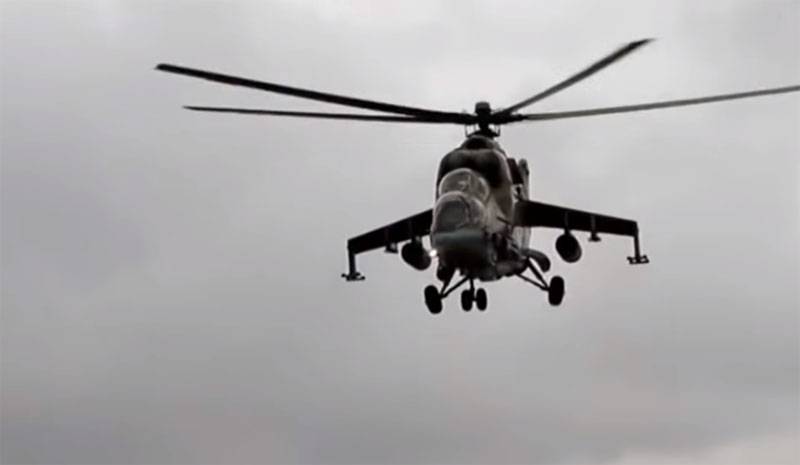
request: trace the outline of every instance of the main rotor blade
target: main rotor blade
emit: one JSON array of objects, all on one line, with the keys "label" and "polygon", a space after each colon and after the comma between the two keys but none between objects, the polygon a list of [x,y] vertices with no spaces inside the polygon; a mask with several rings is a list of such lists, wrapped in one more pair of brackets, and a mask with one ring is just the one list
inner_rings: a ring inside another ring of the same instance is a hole
[{"label": "main rotor blade", "polygon": [[316,91],[249,79],[163,63],[156,66],[157,70],[208,80],[220,83],[278,93],[302,98],[365,109],[414,116],[422,116],[430,118],[440,118],[448,122],[454,122],[464,116],[460,113],[436,111],[357,98]]},{"label": "main rotor blade", "polygon": [[424,123],[429,123],[444,124],[453,122],[439,119],[431,119],[423,117],[416,117],[397,115],[379,115],[363,114],[343,113],[309,112],[288,111],[224,107],[190,106],[184,106],[184,108],[195,111],[260,115],[266,115],[296,117],[304,117],[330,119],[370,121],[393,122]]},{"label": "main rotor blade", "polygon": [[631,42],[620,48],[576,74],[545,90],[513,105],[493,113],[493,117],[505,118],[520,109],[554,94],[569,87],[601,70],[642,46],[652,41],[654,39],[644,39]]},{"label": "main rotor blade", "polygon": [[598,108],[581,110],[558,112],[537,113],[517,115],[512,115],[512,121],[529,120],[549,120],[599,115],[630,112],[650,110],[664,108],[694,105],[729,100],[741,99],[800,91],[800,85],[789,86],[736,93],[724,94],[695,98],[645,103],[641,104]]}]

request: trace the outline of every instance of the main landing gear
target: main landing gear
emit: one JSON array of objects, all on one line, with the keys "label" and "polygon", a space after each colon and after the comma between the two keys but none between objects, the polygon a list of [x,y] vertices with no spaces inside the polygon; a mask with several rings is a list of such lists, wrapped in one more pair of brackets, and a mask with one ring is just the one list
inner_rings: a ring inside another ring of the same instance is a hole
[{"label": "main landing gear", "polygon": [[548,299],[549,303],[553,306],[558,306],[562,302],[565,292],[565,283],[562,277],[558,276],[554,276],[551,280],[548,287]]},{"label": "main landing gear", "polygon": [[[462,291],[460,295],[461,308],[468,313],[475,307],[481,311],[487,310],[488,302],[487,292],[482,288],[475,289],[474,280],[466,275],[453,285],[449,286],[454,273],[443,273],[439,275],[443,282],[441,290],[434,285],[427,286],[424,290],[424,301],[431,314],[439,314],[443,308],[443,299],[469,281],[469,288]],[[528,258],[526,269],[532,270],[533,278],[523,275],[521,271],[517,276],[547,293],[549,305],[558,306],[562,303],[565,293],[565,283],[563,278],[559,276],[552,277],[548,282],[539,268],[537,263]]]},{"label": "main landing gear", "polygon": [[527,269],[530,269],[536,279],[532,279],[519,273],[517,276],[544,291],[548,293],[548,302],[553,306],[559,306],[563,300],[565,292],[565,283],[563,278],[559,276],[554,276],[549,283],[547,281],[543,275],[532,261],[528,260]]},{"label": "main landing gear", "polygon": [[424,290],[424,297],[425,303],[427,307],[431,314],[437,314],[441,312],[443,307],[442,304],[442,298],[440,294],[438,289],[433,285],[428,285]]},{"label": "main landing gear", "polygon": [[424,297],[425,303],[429,311],[433,314],[437,314],[441,312],[443,307],[443,299],[453,292],[469,280],[469,289],[466,289],[461,292],[461,306],[464,311],[472,311],[473,305],[480,311],[485,311],[488,305],[488,297],[486,292],[483,288],[475,289],[474,284],[474,280],[468,277],[464,277],[448,289],[450,279],[446,279],[443,283],[441,290],[431,284],[424,289]]}]

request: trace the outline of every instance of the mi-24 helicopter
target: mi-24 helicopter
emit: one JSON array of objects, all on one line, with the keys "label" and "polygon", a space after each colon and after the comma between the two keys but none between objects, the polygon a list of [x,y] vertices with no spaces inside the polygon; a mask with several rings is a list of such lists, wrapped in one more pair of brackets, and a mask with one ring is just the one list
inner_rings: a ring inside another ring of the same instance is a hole
[{"label": "mi-24 helicopter", "polygon": [[[555,240],[555,249],[562,260],[571,264],[581,259],[582,249],[573,231],[589,232],[589,242],[599,241],[601,233],[628,236],[633,239],[633,255],[627,258],[630,264],[644,264],[650,261],[640,250],[637,221],[543,203],[530,199],[530,171],[526,160],[512,158],[498,145],[499,127],[511,123],[562,119],[692,105],[799,91],[799,85],[676,100],[558,112],[524,113],[519,111],[585,79],[648,43],[651,39],[630,42],[570,77],[522,101],[501,109],[493,109],[488,102],[476,102],[473,113],[441,111],[363,99],[271,83],[168,64],[158,64],[158,70],[211,81],[378,112],[374,113],[334,113],[198,106],[184,107],[196,111],[363,121],[462,125],[472,131],[461,145],[445,155],[440,162],[436,182],[436,195],[433,207],[390,224],[347,240],[348,271],[342,275],[348,281],[364,280],[356,265],[356,255],[378,249],[397,254],[398,244],[404,243],[400,251],[402,259],[414,269],[426,270],[435,258],[438,262],[436,274],[441,286],[429,285],[424,290],[424,302],[433,315],[441,312],[443,299],[468,282],[461,294],[462,309],[468,311],[475,305],[480,311],[487,308],[487,295],[484,289],[475,287],[475,281],[489,282],[508,277],[518,277],[546,292],[550,304],[556,306],[562,302],[565,290],[564,280],[557,275],[548,280],[545,276],[552,265],[545,254],[528,246],[532,227],[559,228],[563,233]],[[429,236],[430,248],[423,246],[424,236]],[[461,277],[451,284],[456,273]]]}]

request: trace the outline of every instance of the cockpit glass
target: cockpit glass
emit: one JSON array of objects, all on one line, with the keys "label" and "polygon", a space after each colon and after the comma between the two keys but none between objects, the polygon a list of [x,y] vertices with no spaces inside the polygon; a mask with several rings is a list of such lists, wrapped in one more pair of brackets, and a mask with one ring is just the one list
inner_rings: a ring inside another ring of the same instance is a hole
[{"label": "cockpit glass", "polygon": [[468,194],[482,201],[487,199],[489,195],[489,189],[488,184],[484,178],[471,169],[465,168],[459,168],[448,173],[443,177],[439,185],[439,196],[447,192],[460,191]]}]

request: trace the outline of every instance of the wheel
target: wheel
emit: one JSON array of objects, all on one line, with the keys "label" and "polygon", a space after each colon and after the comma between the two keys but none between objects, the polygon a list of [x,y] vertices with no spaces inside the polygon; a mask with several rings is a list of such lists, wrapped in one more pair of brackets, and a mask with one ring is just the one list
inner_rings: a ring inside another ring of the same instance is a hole
[{"label": "wheel", "polygon": [[563,279],[559,276],[554,276],[551,280],[548,289],[548,301],[552,306],[556,306],[560,305],[563,299],[565,291],[565,284]]},{"label": "wheel", "polygon": [[482,311],[486,310],[488,303],[488,299],[486,291],[482,287],[476,291],[475,296],[475,302],[478,310]]},{"label": "wheel", "polygon": [[442,300],[438,290],[435,285],[428,285],[424,290],[424,299],[427,309],[433,314],[439,314],[442,310]]},{"label": "wheel", "polygon": [[468,312],[472,309],[474,298],[473,292],[470,290],[464,290],[461,294],[461,305],[463,310]]}]

